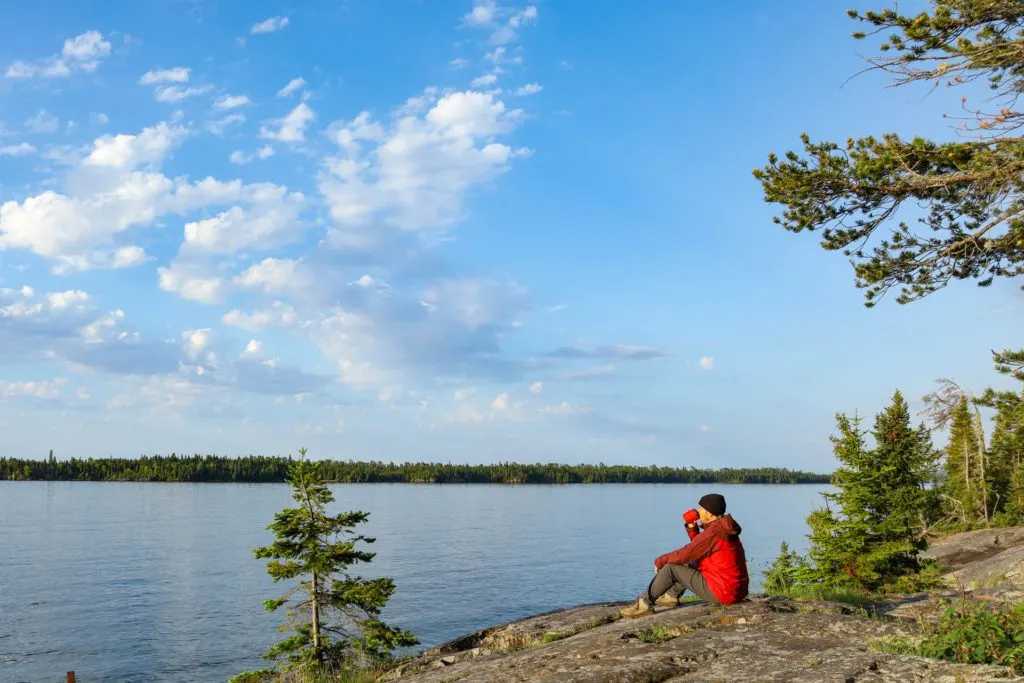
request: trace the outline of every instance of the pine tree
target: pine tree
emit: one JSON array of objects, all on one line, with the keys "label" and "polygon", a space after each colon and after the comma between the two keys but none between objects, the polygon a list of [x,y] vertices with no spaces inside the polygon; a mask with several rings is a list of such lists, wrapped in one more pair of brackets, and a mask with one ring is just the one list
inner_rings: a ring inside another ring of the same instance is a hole
[{"label": "pine tree", "polygon": [[[1024,190],[1020,181],[1024,158],[1019,94],[1024,91],[1024,74],[1020,57],[1024,44],[1024,4],[1019,0],[930,0],[931,10],[907,16],[894,9],[849,13],[868,30],[854,34],[857,39],[881,36],[880,56],[868,59],[871,67],[893,76],[893,85],[920,83],[929,87],[965,87],[964,124],[952,141],[903,136],[893,132],[839,141],[815,141],[805,134],[798,150],[769,155],[767,165],[753,172],[762,185],[766,201],[782,205],[775,221],[790,232],[819,234],[823,249],[844,252],[852,263],[857,286],[866,290],[866,304],[873,305],[891,290],[899,290],[898,303],[918,300],[954,282],[972,280],[985,287],[997,279],[1015,280],[1024,274]],[[981,104],[968,104],[972,81],[987,81],[992,91]],[[1015,358],[1024,369],[1024,354]]]},{"label": "pine tree", "polygon": [[811,514],[808,519],[811,545],[809,555],[814,564],[815,581],[828,585],[843,585],[876,590],[897,579],[920,570],[919,552],[926,547],[922,532],[933,513],[934,497],[924,487],[931,478],[935,457],[927,428],[911,428],[908,405],[897,391],[890,406],[876,417],[873,433],[875,448],[868,451],[860,419],[837,415],[838,436],[833,437],[834,451],[841,464],[835,475],[836,493],[825,494],[826,507]]},{"label": "pine tree", "polygon": [[387,626],[379,618],[380,612],[395,591],[391,578],[365,579],[347,572],[352,564],[371,562],[375,554],[356,548],[357,543],[373,543],[375,539],[356,534],[352,529],[368,519],[368,513],[355,511],[328,516],[325,507],[335,499],[319,472],[319,464],[305,461],[306,450],[300,449],[300,458],[292,465],[288,480],[292,487],[292,496],[298,505],[278,512],[269,528],[275,534],[275,542],[255,549],[255,557],[268,560],[267,571],[274,581],[295,581],[281,597],[264,601],[269,612],[286,607],[288,619],[281,629],[293,631],[293,635],[273,645],[263,657],[273,660],[284,660],[286,669],[302,669],[315,673],[359,667],[388,658],[394,648],[418,644],[412,633]]}]

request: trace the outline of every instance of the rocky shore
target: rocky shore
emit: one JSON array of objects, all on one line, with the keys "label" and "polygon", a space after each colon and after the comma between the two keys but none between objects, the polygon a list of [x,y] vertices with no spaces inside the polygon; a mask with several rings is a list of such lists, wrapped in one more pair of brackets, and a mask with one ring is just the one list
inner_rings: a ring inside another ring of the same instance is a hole
[{"label": "rocky shore", "polygon": [[1015,602],[1024,601],[1024,528],[974,531],[935,541],[927,553],[944,565],[947,587],[924,594],[890,596],[882,603],[864,606],[754,596],[747,602],[721,608],[696,601],[630,621],[616,618],[624,603],[580,606],[486,629],[443,644],[399,665],[384,680],[424,683],[531,681],[557,683],[589,682],[626,683],[768,681],[817,682],[940,682],[1023,681],[1004,667],[959,664],[881,652],[878,645],[890,636],[914,636],[921,624],[938,616],[943,598]]}]

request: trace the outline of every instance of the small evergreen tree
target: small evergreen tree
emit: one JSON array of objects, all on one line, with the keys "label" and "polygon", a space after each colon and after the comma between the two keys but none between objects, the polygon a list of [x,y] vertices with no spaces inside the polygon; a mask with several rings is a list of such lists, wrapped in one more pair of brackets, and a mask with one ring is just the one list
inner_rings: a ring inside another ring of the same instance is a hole
[{"label": "small evergreen tree", "polygon": [[412,633],[387,626],[378,617],[396,588],[391,578],[366,579],[348,574],[350,565],[370,562],[375,554],[355,548],[358,542],[373,543],[375,539],[356,534],[352,529],[367,519],[368,513],[355,511],[332,515],[326,514],[326,506],[335,499],[319,472],[319,463],[307,462],[305,449],[300,449],[300,458],[291,467],[288,480],[292,487],[292,497],[299,505],[279,511],[269,529],[275,534],[275,542],[254,550],[256,558],[268,559],[267,570],[273,581],[295,581],[282,596],[264,601],[266,610],[287,609],[287,621],[281,628],[294,634],[272,646],[263,657],[272,660],[284,660],[286,670],[301,669],[315,675],[374,664],[387,659],[395,648],[414,645],[418,642]]},{"label": "small evergreen tree", "polygon": [[[1024,520],[1024,456],[1024,392],[987,390],[976,403],[996,410],[990,450],[992,458],[1005,480],[1005,502],[1003,506],[1006,516],[1000,520],[1006,523],[1019,523]],[[997,370],[1024,382],[1024,351],[1016,352],[1005,351],[994,355]]]},{"label": "small evergreen tree", "polygon": [[808,516],[811,546],[808,554],[814,563],[813,578],[820,584],[877,590],[903,576],[920,570],[919,552],[927,546],[922,533],[934,511],[934,496],[926,490],[926,482],[931,481],[935,457],[927,429],[922,425],[916,429],[911,426],[907,403],[897,390],[889,407],[877,415],[873,432],[875,448],[868,451],[859,418],[837,415],[838,436],[833,437],[834,451],[841,464],[835,476],[836,493],[824,494],[827,506]]},{"label": "small evergreen tree", "polygon": [[780,545],[780,552],[772,564],[762,572],[764,577],[763,588],[765,594],[784,596],[790,593],[792,589],[806,581],[809,568],[806,559],[790,548],[787,542],[783,541]]},{"label": "small evergreen tree", "polygon": [[989,484],[984,478],[985,464],[980,455],[984,455],[984,444],[980,443],[971,409],[966,396],[962,396],[953,413],[950,423],[950,438],[945,450],[946,486],[945,493],[950,511],[967,525],[987,521],[988,514]]}]

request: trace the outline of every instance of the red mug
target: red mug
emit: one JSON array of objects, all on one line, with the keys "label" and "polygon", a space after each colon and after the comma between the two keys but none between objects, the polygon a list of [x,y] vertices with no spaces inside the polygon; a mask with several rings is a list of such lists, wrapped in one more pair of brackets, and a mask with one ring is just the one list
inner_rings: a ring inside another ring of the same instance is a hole
[{"label": "red mug", "polygon": [[699,512],[695,509],[690,509],[683,513],[683,521],[688,525],[693,524],[699,521],[700,517]]}]

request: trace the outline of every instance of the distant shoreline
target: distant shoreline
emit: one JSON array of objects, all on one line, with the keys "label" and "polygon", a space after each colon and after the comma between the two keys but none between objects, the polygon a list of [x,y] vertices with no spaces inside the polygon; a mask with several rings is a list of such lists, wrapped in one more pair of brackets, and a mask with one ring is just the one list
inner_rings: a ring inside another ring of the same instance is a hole
[{"label": "distant shoreline", "polygon": [[[480,484],[645,484],[830,484],[833,476],[774,467],[704,469],[640,466],[545,463],[529,464],[507,462],[484,465],[462,465],[447,463],[389,463],[373,461],[319,460],[318,464],[325,479],[331,483]],[[110,458],[57,460],[52,453],[49,458],[40,460],[0,458],[0,481],[111,481],[177,483],[283,483],[294,459],[282,456],[246,456],[235,458],[219,456],[144,456],[137,458]]]}]

